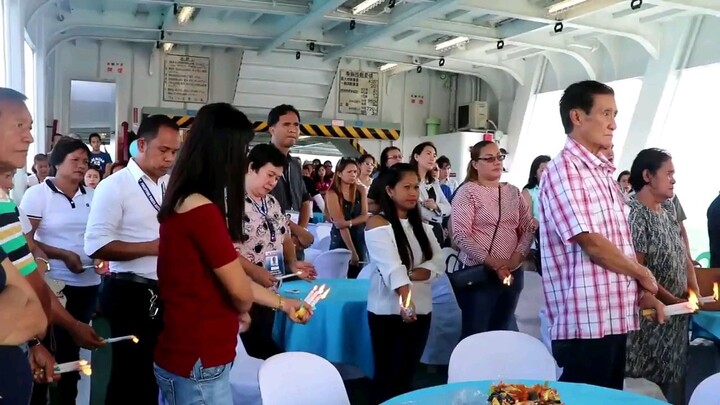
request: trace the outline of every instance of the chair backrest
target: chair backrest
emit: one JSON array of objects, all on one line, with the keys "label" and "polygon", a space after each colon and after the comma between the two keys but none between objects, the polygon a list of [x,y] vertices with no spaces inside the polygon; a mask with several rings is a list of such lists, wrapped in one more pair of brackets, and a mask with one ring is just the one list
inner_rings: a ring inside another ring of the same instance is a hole
[{"label": "chair backrest", "polygon": [[335,366],[326,360],[316,355],[303,352],[287,352],[270,357],[264,362],[259,371],[259,381],[263,405],[285,405],[289,403],[296,405],[314,405],[318,404],[351,405],[341,377]]},{"label": "chair backrest", "polygon": [[309,222],[306,229],[315,239],[317,239],[317,230],[318,224],[310,223]]},{"label": "chair backrest", "polygon": [[720,373],[717,373],[712,375],[704,380],[697,386],[693,392],[688,405],[701,405],[718,404],[718,387],[720,384]]},{"label": "chair backrest", "polygon": [[317,224],[316,231],[315,229],[316,233],[317,236],[316,241],[330,236],[332,228],[332,224],[328,223],[319,223],[321,224]]},{"label": "chair backrest", "polygon": [[376,266],[372,265],[369,263],[362,268],[357,277],[357,279],[370,279],[371,276],[376,267]]},{"label": "chair backrest", "polygon": [[315,258],[313,264],[318,274],[317,277],[321,279],[332,278],[347,278],[348,267],[352,256],[351,252],[346,249],[334,249],[322,253]]},{"label": "chair backrest", "polygon": [[315,240],[315,241],[311,247],[311,248],[324,252],[328,251],[330,247],[331,240],[330,236],[326,236],[319,239],[317,239],[321,237],[319,236]]},{"label": "chair backrest", "polygon": [[539,340],[523,333],[512,331],[492,331],[473,335],[462,340],[453,351],[449,362],[448,383],[470,381],[515,379],[556,381],[556,364],[552,355]]}]

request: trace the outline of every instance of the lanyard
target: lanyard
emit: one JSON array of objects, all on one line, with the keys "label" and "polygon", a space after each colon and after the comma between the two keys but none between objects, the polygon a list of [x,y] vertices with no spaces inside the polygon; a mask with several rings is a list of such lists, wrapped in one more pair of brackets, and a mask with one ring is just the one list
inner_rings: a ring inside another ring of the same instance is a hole
[{"label": "lanyard", "polygon": [[265,198],[262,199],[261,204],[256,203],[251,197],[250,199],[251,201],[258,212],[259,213],[266,219],[267,219],[268,213],[268,208],[267,203]]},{"label": "lanyard", "polygon": [[270,241],[275,244],[276,240],[276,231],[268,215],[268,208],[266,196],[261,200],[261,204],[256,203],[253,199],[248,196],[248,197],[259,214],[263,216],[265,223],[270,235]]},{"label": "lanyard", "polygon": [[[160,208],[160,204],[157,201],[155,197],[150,191],[147,185],[142,178],[137,182],[144,193],[147,199],[151,204],[155,210],[159,212]],[[161,183],[162,196],[164,200],[165,194],[165,185]]]}]

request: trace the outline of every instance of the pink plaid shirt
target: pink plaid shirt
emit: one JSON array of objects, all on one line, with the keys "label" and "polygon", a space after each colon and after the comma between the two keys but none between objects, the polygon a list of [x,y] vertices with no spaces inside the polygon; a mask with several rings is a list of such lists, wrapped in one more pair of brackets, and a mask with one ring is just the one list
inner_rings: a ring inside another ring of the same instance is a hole
[{"label": "pink plaid shirt", "polygon": [[601,234],[629,257],[636,258],[628,219],[629,209],[619,188],[612,177],[615,167],[605,159],[597,157],[573,140],[569,138],[562,152],[548,164],[542,178],[539,200],[540,206],[540,222],[543,281],[547,315],[551,326],[551,338],[555,340],[601,338],[607,335],[625,334],[639,328],[639,314],[637,304],[639,293],[637,282],[633,278],[612,272],[593,263],[577,243],[570,241],[575,236],[585,232]]}]

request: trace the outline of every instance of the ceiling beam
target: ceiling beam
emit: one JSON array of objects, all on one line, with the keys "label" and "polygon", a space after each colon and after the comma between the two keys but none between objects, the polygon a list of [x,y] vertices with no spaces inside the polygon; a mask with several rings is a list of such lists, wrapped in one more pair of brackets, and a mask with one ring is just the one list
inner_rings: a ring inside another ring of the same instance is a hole
[{"label": "ceiling beam", "polygon": [[292,37],[298,34],[298,32],[309,25],[321,20],[325,14],[335,9],[343,4],[346,0],[325,0],[322,3],[314,2],[309,12],[287,28],[266,45],[260,49],[259,54],[261,56],[270,52],[274,49],[279,46]]},{"label": "ceiling beam", "polygon": [[[139,3],[148,4],[154,4],[171,5],[176,3],[180,6],[190,6],[198,8],[210,8],[232,10],[239,10],[253,12],[260,12],[269,14],[288,15],[305,15],[309,10],[308,5],[302,5],[279,2],[268,2],[248,0],[139,0]],[[137,2],[137,0],[113,0],[113,2]]]},{"label": "ceiling beam", "polygon": [[720,3],[716,0],[652,0],[653,2],[670,7],[697,13],[711,15],[716,17],[720,17]]},{"label": "ceiling beam", "polygon": [[371,32],[347,44],[341,49],[331,52],[326,56],[325,60],[333,59],[341,57],[378,39],[383,36],[390,36],[404,30],[416,20],[423,19],[446,8],[454,6],[459,0],[435,0],[431,2],[418,4],[406,11],[393,14],[389,24],[378,28]]}]

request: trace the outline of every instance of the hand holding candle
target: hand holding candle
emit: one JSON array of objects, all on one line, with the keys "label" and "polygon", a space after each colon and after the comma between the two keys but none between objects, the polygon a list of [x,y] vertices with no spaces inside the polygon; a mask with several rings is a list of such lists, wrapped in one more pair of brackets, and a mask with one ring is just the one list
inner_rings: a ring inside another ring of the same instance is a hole
[{"label": "hand holding candle", "polygon": [[128,336],[124,336],[118,337],[105,339],[104,342],[108,344],[127,340],[131,340],[132,342],[137,344],[140,340],[134,335],[126,335]]},{"label": "hand holding candle", "polygon": [[[325,299],[328,295],[330,291],[329,287],[326,290],[326,285],[324,284],[319,287],[316,284],[313,288],[304,299],[303,302],[309,306],[309,307],[314,309],[316,304],[321,300]],[[301,307],[296,313],[296,316],[300,319],[304,319],[309,314],[305,307]]]},{"label": "hand holding candle", "polygon": [[713,295],[711,296],[700,297],[700,303],[703,304],[707,304],[719,301],[720,299],[720,294],[718,282],[714,282],[716,283],[713,283]]},{"label": "hand holding candle", "polygon": [[[678,315],[689,314],[696,313],[699,309],[699,301],[696,294],[690,289],[689,294],[688,300],[689,301],[671,305],[664,306],[664,314],[666,317]],[[642,316],[651,316],[656,313],[656,309],[643,309],[641,312]]]},{"label": "hand holding candle", "polygon": [[92,371],[89,363],[85,360],[80,360],[59,364],[57,364],[54,368],[55,373],[59,374],[76,371],[79,371],[85,375],[90,376]]},{"label": "hand holding candle", "polygon": [[411,322],[417,319],[415,312],[414,304],[412,301],[412,292],[410,289],[404,302],[402,296],[399,296],[399,304],[401,308],[403,320],[406,322]]}]

